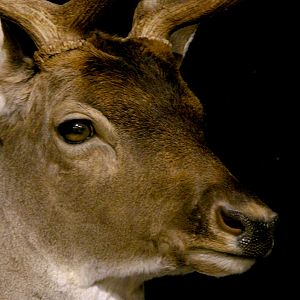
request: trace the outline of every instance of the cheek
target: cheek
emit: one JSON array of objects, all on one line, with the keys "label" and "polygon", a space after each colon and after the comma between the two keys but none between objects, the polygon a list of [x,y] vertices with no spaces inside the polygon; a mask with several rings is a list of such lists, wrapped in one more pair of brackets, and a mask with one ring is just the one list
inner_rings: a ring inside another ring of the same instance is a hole
[{"label": "cheek", "polygon": [[88,155],[79,159],[68,159],[59,155],[53,156],[46,168],[48,180],[48,192],[45,196],[54,206],[65,212],[64,214],[88,222],[98,222],[100,217],[104,218],[103,212],[108,210],[105,209],[107,199],[113,199],[111,188],[111,182],[116,175],[117,177],[118,165],[115,155],[110,151],[106,149],[100,152],[98,148],[97,151],[90,151]]},{"label": "cheek", "polygon": [[102,183],[115,177],[119,170],[119,164],[116,153],[109,145],[101,144],[98,141],[94,142],[93,141],[80,145],[73,145],[63,144],[63,147],[59,147],[54,143],[50,149],[47,154],[47,160],[48,164],[47,169],[48,176],[52,179],[56,186],[64,190],[80,192],[80,190],[92,190],[101,188]]}]

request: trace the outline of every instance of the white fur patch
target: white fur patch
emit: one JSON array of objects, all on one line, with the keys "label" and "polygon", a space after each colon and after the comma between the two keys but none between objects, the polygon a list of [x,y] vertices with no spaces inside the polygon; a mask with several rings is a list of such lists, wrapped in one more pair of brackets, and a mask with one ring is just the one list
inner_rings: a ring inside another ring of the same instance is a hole
[{"label": "white fur patch", "polygon": [[3,32],[1,23],[1,19],[0,22],[0,47],[2,47],[3,43],[3,37],[4,39]]},{"label": "white fur patch", "polygon": [[[120,299],[118,293],[129,295],[134,290],[134,286],[138,286],[147,278],[147,274],[151,278],[166,270],[161,258],[157,257],[158,258],[153,258],[129,261],[128,263],[111,263],[103,264],[95,262],[91,262],[87,264],[76,267],[60,266],[51,263],[48,267],[48,273],[51,277],[52,281],[55,282],[56,288],[67,295],[72,295],[74,299],[83,300],[87,299],[104,300],[115,300]],[[138,300],[143,300],[143,293],[137,291],[137,294],[127,299]],[[130,278],[135,278],[133,283]],[[96,281],[98,285],[94,285]],[[117,281],[115,283],[113,278]]]},{"label": "white fur patch", "polygon": [[0,68],[1,70],[1,65],[5,59],[5,53],[2,48],[3,48],[4,37],[2,29],[1,20],[0,21]]},{"label": "white fur patch", "polygon": [[222,254],[211,252],[203,253],[199,253],[195,252],[189,254],[189,259],[193,264],[195,266],[199,265],[199,270],[196,266],[196,271],[209,275],[219,277],[228,275],[233,274],[238,274],[242,273],[246,271],[255,263],[254,259],[241,258],[237,256],[222,255]]},{"label": "white fur patch", "polygon": [[157,274],[161,272],[164,272],[166,267],[160,257],[155,258],[151,258],[147,259],[130,261],[127,263],[111,263],[103,264],[95,262],[91,262],[77,267],[78,268],[70,268],[67,266],[56,266],[52,263],[49,267],[49,271],[52,278],[56,282],[61,286],[65,286],[69,284],[82,287],[88,287],[95,283],[94,282],[113,277],[120,278],[126,278],[134,276],[141,276],[141,277],[153,274]]},{"label": "white fur patch", "polygon": [[1,94],[0,95],[0,116],[4,111],[4,110],[6,103],[5,97]]},{"label": "white fur patch", "polygon": [[185,57],[186,54],[192,41],[193,41],[196,31],[189,37],[189,38],[185,45],[183,53],[183,57]]}]

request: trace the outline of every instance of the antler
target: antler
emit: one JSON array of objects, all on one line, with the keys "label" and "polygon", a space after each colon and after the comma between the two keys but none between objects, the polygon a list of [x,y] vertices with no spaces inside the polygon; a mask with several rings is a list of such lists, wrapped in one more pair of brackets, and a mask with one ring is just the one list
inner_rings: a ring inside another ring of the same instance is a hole
[{"label": "antler", "polygon": [[129,35],[131,37],[145,37],[163,40],[168,40],[173,30],[187,25],[196,23],[199,17],[212,11],[221,6],[235,2],[235,0],[142,0],[139,4],[136,10],[132,29]]},{"label": "antler", "polygon": [[72,0],[63,5],[62,9],[63,13],[61,16],[63,19],[65,24],[78,31],[84,31],[93,21],[96,17],[100,17],[101,14],[105,14],[107,6],[109,8],[109,4],[113,2],[112,0],[93,0],[95,1],[87,0]]},{"label": "antler", "polygon": [[63,5],[59,5],[43,0],[0,0],[0,16],[8,19],[24,28],[34,41],[39,50],[47,45],[54,45],[58,42],[66,42],[79,40],[81,34],[92,21],[94,17],[104,11],[108,4],[109,0],[72,0]]}]

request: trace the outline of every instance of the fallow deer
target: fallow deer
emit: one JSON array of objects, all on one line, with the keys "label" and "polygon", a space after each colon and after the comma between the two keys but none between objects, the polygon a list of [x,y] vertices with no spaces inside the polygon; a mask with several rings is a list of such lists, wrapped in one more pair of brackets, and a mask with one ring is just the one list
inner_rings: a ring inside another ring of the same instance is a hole
[{"label": "fallow deer", "polygon": [[203,130],[203,107],[180,76],[179,67],[192,39],[200,17],[233,1],[223,0],[143,0],[137,5],[131,30],[126,38],[113,36],[94,30],[93,25],[95,20],[104,16],[110,1],[72,0],[61,5],[42,0],[0,0],[0,15],[2,19],[0,86],[0,195],[1,205],[0,228],[1,239],[0,256],[0,298],[4,300],[49,299],[53,300],[90,299],[133,300],[144,299],[143,283],[152,278],[172,274],[182,274],[194,271],[214,276],[242,273],[250,268],[258,258],[267,256],[271,252],[277,215],[253,194],[245,190],[214,154],[206,147]]}]

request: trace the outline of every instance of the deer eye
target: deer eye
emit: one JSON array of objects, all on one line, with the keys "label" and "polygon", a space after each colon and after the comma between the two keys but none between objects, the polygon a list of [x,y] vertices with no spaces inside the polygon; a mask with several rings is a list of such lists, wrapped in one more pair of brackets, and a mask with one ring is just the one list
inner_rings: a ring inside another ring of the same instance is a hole
[{"label": "deer eye", "polygon": [[68,120],[60,124],[57,129],[58,133],[62,136],[65,141],[66,142],[70,144],[79,144],[84,142],[94,136],[95,130],[91,121],[84,119],[75,119],[73,120]]}]

